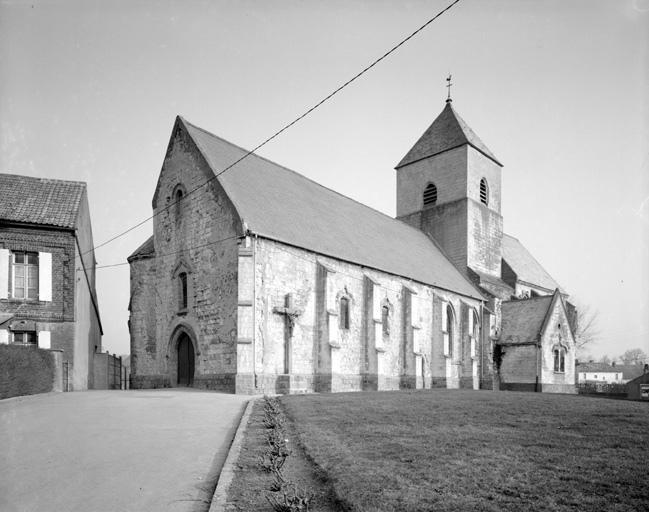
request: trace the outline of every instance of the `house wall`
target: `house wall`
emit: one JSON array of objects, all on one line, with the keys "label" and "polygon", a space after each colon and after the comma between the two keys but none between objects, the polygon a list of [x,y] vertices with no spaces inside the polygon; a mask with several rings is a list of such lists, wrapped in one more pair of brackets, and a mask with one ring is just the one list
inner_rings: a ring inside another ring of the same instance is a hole
[{"label": "house wall", "polygon": [[102,329],[100,317],[98,300],[95,287],[95,270],[96,264],[87,195],[85,191],[80,201],[77,222],[75,256],[75,322],[74,337],[75,341],[74,358],[77,362],[83,361],[82,365],[75,365],[72,376],[73,387],[86,379],[88,389],[94,389],[94,354],[102,352]]},{"label": "house wall", "polygon": [[[181,334],[186,333],[192,342],[196,361],[193,386],[234,391],[237,369],[237,322],[238,246],[236,238],[241,222],[216,179],[203,186],[213,174],[192,141],[182,129],[175,128],[154,196],[154,233],[155,259],[132,262],[131,299],[131,339],[133,362],[133,387],[177,386],[178,344]],[[182,311],[178,302],[179,279],[176,271],[182,266],[188,273],[188,308]],[[182,187],[184,199],[174,206],[177,188]],[[152,298],[154,302],[153,308],[145,303]]]},{"label": "house wall", "polygon": [[[249,384],[240,392],[324,392],[433,387],[478,387],[477,367],[479,356],[471,357],[465,309],[478,306],[478,302],[468,299],[464,303],[458,295],[353,264],[322,256],[266,239],[254,238],[252,242],[254,253],[255,291],[254,332],[254,339],[249,343],[239,343],[239,367],[253,372],[253,365],[245,366],[243,361],[254,361],[254,374],[249,376]],[[453,359],[446,357],[443,352],[442,313],[444,301],[450,302],[457,313]],[[284,306],[289,291],[293,307],[300,312],[295,323],[292,340],[291,367],[288,373],[284,369],[286,325],[285,317],[276,311]],[[343,296],[349,300],[350,322],[349,329],[340,328],[338,307]],[[382,305],[389,306],[390,335],[383,335],[380,311]],[[240,272],[239,283],[246,279]],[[240,324],[240,329],[249,330]]]},{"label": "house wall", "polygon": [[[95,314],[89,312],[83,293],[79,295],[77,291],[81,276],[77,276],[75,269],[76,258],[78,254],[74,231],[42,228],[3,226],[0,230],[0,247],[12,251],[47,252],[52,254],[52,301],[13,299],[11,294],[13,268],[9,261],[7,299],[0,299],[0,309],[15,316],[5,327],[16,330],[21,329],[21,322],[27,322],[30,330],[49,333],[51,349],[62,351],[62,360],[69,362],[70,380],[70,390],[84,390],[92,387],[92,368],[90,354],[92,350],[88,344],[89,337],[96,336],[90,328],[78,330],[78,322],[87,327],[94,321]],[[77,309],[81,300],[83,307]]]}]

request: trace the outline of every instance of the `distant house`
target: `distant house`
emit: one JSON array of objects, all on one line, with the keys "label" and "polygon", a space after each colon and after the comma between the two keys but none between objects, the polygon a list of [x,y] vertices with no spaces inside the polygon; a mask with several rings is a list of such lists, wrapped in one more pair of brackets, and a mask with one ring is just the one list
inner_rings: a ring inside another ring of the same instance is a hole
[{"label": "distant house", "polygon": [[63,352],[64,378],[68,390],[93,389],[93,353],[101,351],[102,329],[95,287],[95,260],[86,184],[81,182],[64,181],[5,174],[0,174],[0,189],[2,196],[0,203],[0,343],[34,345]]},{"label": "distant house", "polygon": [[624,373],[622,367],[611,364],[598,362],[580,363],[578,362],[576,366],[577,380],[578,383],[624,383]]}]

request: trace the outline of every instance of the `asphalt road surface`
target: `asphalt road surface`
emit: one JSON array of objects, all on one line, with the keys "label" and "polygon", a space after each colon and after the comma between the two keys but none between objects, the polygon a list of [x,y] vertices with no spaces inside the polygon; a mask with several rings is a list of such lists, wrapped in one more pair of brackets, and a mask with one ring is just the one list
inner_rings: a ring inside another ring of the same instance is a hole
[{"label": "asphalt road surface", "polygon": [[0,511],[4,512],[145,511],[195,512],[209,510],[209,501],[241,416],[250,397],[189,389],[163,389],[159,390],[91,391],[46,394],[0,401]]}]

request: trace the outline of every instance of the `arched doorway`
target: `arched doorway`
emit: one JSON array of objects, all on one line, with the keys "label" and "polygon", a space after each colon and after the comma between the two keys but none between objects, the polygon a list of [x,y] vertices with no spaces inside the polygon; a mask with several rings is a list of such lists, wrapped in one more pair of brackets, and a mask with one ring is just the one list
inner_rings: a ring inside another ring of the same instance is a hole
[{"label": "arched doorway", "polygon": [[190,339],[186,333],[182,333],[179,339],[178,346],[178,374],[178,386],[192,386],[194,377],[195,357],[193,345]]}]

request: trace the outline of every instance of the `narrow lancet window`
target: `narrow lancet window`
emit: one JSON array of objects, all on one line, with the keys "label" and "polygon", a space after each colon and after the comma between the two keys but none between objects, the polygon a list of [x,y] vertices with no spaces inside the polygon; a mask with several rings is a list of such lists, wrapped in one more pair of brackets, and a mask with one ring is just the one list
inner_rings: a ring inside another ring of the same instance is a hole
[{"label": "narrow lancet window", "polygon": [[187,309],[188,302],[187,301],[187,273],[182,272],[178,275],[179,281],[178,286],[179,308],[182,310]]},{"label": "narrow lancet window", "polygon": [[340,298],[340,316],[339,314],[340,322],[340,329],[349,329],[349,300],[345,297]]}]

